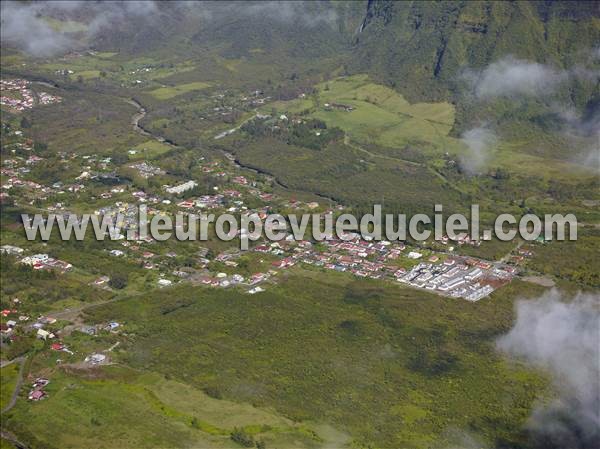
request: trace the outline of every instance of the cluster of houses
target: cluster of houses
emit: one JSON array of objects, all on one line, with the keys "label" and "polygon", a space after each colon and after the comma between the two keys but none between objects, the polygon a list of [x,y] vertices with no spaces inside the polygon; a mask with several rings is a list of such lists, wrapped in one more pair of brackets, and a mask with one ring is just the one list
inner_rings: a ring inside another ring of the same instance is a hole
[{"label": "cluster of houses", "polygon": [[422,288],[456,298],[463,298],[475,302],[487,296],[500,286],[510,282],[514,274],[512,267],[495,266],[487,262],[470,258],[453,258],[437,264],[429,263],[420,263],[407,272],[400,272],[396,273],[399,282],[418,288]]},{"label": "cluster of houses", "polygon": [[[33,180],[25,178],[31,173],[31,167],[45,160],[45,159],[32,153],[27,159],[19,156],[3,159],[3,166],[0,170],[0,174],[4,177],[3,183],[1,186],[4,196],[8,198],[9,196],[8,192],[18,187],[21,197],[30,200],[47,200],[50,195],[60,195],[68,192],[75,193],[82,191],[86,187],[80,182],[76,182],[66,185],[61,182],[56,182],[50,186],[45,186]],[[76,181],[80,181],[84,179],[92,179],[97,177],[85,171]],[[28,143],[17,142],[14,145],[30,151],[31,149]]]},{"label": "cluster of houses", "polygon": [[34,96],[32,91],[28,88],[29,82],[22,79],[4,80],[4,79],[0,81],[0,89],[3,91],[8,91],[18,94],[15,96],[8,96],[4,95],[0,96],[0,105],[8,106],[18,111],[22,111],[30,109],[34,106]]},{"label": "cluster of houses", "polygon": [[[278,270],[289,268],[300,262],[342,272],[348,272],[360,277],[395,280],[443,294],[471,299],[485,297],[499,282],[488,272],[492,269],[480,268],[485,273],[476,276],[462,270],[456,271],[447,279],[446,261],[440,261],[441,255],[431,255],[427,265],[423,263],[413,266],[423,255],[417,251],[408,251],[402,257],[415,263],[397,263],[406,246],[400,242],[377,242],[364,240],[355,236],[345,240],[329,239],[316,246],[307,241],[295,242],[290,238],[280,242],[260,244],[253,249],[257,252],[264,252],[280,257],[267,273],[258,273],[247,278],[238,274],[210,273],[207,269],[210,260],[201,257],[194,266],[205,271],[200,274],[177,268],[173,270],[172,263],[167,263],[150,251],[140,250],[140,243],[155,243],[149,236],[144,239],[136,237],[138,210],[136,203],[117,201],[113,205],[99,208],[95,213],[113,218],[119,235],[113,237],[122,240],[123,249],[109,249],[109,255],[120,257],[130,254],[137,256],[145,269],[160,269],[160,277],[157,281],[158,287],[169,287],[175,281],[164,276],[163,265],[177,278],[185,278],[206,285],[224,287],[247,285],[253,288],[253,294],[261,291],[254,289],[262,282],[276,274]],[[233,157],[227,155],[234,171],[221,166],[222,162],[206,161],[200,165],[202,171],[222,180],[223,185],[213,187],[215,193],[178,201],[176,206],[191,211],[220,209],[256,216],[264,221],[273,208],[313,210],[321,207],[316,201],[304,202],[283,199],[259,189],[260,181],[254,181],[239,173]],[[22,263],[28,264],[37,269],[56,269],[64,272],[72,267],[69,263],[51,258],[45,254],[37,254],[22,258]],[[91,178],[94,168],[104,170],[109,168],[112,158],[99,158],[94,155],[85,155],[84,172],[77,179],[82,182]],[[142,191],[135,191],[130,193],[134,200],[141,203],[170,205],[172,200]],[[128,165],[145,177],[163,173],[160,168],[146,161]],[[176,185],[162,186],[167,194],[178,195],[195,188],[198,184],[192,179]],[[259,198],[268,206],[251,208],[244,206],[244,200],[249,194]],[[125,193],[121,185],[99,195],[105,200],[115,194]],[[154,205],[148,208],[148,216],[166,214],[168,210]],[[238,265],[234,260],[216,260],[234,268]],[[331,103],[330,108],[348,110],[349,106]],[[479,244],[464,237],[458,244]],[[326,209],[327,214],[344,208],[341,204],[334,209]],[[105,286],[109,280],[99,279],[97,286]],[[402,266],[413,267],[408,273]],[[260,93],[250,97],[254,99],[260,98]],[[55,188],[65,189],[62,183]],[[38,161],[32,159],[30,166]],[[494,282],[483,281],[489,278]]]},{"label": "cluster of houses", "polygon": [[38,98],[39,104],[46,105],[60,102],[62,99],[61,97],[47,93],[48,92],[41,92],[38,94]]},{"label": "cluster of houses", "polygon": [[[466,258],[458,256],[449,257],[442,261],[440,255],[431,255],[426,263],[422,262],[412,267],[410,271],[398,265],[398,260],[405,248],[404,243],[384,241],[369,241],[357,237],[347,240],[331,239],[320,242],[325,250],[316,250],[314,245],[307,241],[294,242],[290,239],[256,246],[252,250],[263,253],[268,253],[283,257],[273,263],[273,269],[285,269],[293,266],[299,262],[341,272],[349,272],[358,277],[393,280],[419,288],[423,288],[447,296],[463,298],[472,301],[476,301],[486,296],[512,279],[515,273],[514,267],[498,263],[492,263],[474,258]],[[416,260],[422,258],[423,254],[416,251],[411,251],[406,254],[405,258]]]},{"label": "cluster of houses", "polygon": [[350,105],[335,103],[324,103],[324,106],[325,110],[339,110],[341,111],[350,112],[354,110],[354,107]]},{"label": "cluster of houses", "polygon": [[15,256],[20,263],[31,267],[35,270],[53,270],[64,273],[73,269],[73,265],[68,262],[58,259],[50,257],[47,253],[42,253],[24,256],[25,249],[12,245],[7,244],[0,247],[0,253],[8,255]]},{"label": "cluster of houses", "polygon": [[28,395],[28,399],[32,401],[38,401],[48,396],[44,389],[50,382],[47,378],[37,378],[33,383],[30,391]]},{"label": "cluster of houses", "polygon": [[533,257],[534,253],[531,249],[525,248],[518,248],[516,252],[516,254],[512,254],[510,258],[511,262],[517,265],[522,264],[525,259]]},{"label": "cluster of houses", "polygon": [[[13,95],[4,95],[0,96],[0,105],[8,106],[18,111],[22,111],[33,108],[35,104],[35,95],[29,87],[29,81],[22,79],[2,79],[0,82],[0,91],[13,93]],[[40,92],[37,96],[39,104],[44,105],[60,102],[62,98],[45,92]]]},{"label": "cluster of houses", "polygon": [[195,181],[191,180],[188,181],[174,186],[169,186],[165,187],[166,192],[170,194],[180,194],[192,189],[198,185]]},{"label": "cluster of houses", "polygon": [[[3,319],[10,318],[4,322],[0,323],[0,331],[3,336],[11,336],[20,323],[29,321],[30,317],[21,313],[20,313],[18,309],[21,303],[21,300],[17,298],[13,298],[11,302],[12,308],[8,308],[1,310],[0,314]],[[15,320],[17,319],[16,315],[18,315],[18,322]],[[14,317],[11,315],[15,315]]]},{"label": "cluster of houses", "polygon": [[[25,329],[36,331],[36,338],[44,340],[53,339],[55,338],[55,334],[49,330],[43,328],[47,326],[56,323],[56,319],[48,316],[40,316],[36,321],[31,324],[26,323],[30,320],[30,317],[19,312],[17,308],[21,305],[21,301],[17,298],[12,299],[14,309],[3,309],[1,313],[3,318],[7,318],[13,315],[18,315],[18,322],[12,317],[0,325],[2,334],[12,339],[15,331],[19,326],[23,325]],[[66,352],[69,352],[67,348]]]},{"label": "cluster of houses", "polygon": [[35,270],[56,270],[63,273],[72,269],[73,267],[70,263],[57,259],[51,257],[47,254],[41,253],[23,257],[20,261],[22,264],[30,266]]},{"label": "cluster of houses", "polygon": [[146,179],[156,175],[164,174],[165,172],[161,169],[149,163],[144,161],[142,162],[130,165],[130,167],[137,170],[140,176]]}]

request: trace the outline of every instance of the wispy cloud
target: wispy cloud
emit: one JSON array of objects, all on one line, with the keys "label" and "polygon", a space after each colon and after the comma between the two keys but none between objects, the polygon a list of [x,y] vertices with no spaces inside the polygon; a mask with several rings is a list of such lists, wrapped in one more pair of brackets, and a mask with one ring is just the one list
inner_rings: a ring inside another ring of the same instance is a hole
[{"label": "wispy cloud", "polygon": [[493,130],[485,125],[466,130],[461,136],[461,140],[467,147],[467,152],[460,157],[461,167],[466,170],[469,174],[476,174],[481,172],[486,166],[490,158],[490,156],[497,142],[497,137]]},{"label": "wispy cloud", "polygon": [[498,348],[511,355],[525,359],[550,371],[553,375],[560,397],[552,403],[538,406],[531,416],[529,427],[538,446],[550,449],[555,448],[588,449],[595,448],[600,440],[600,294],[579,294],[567,302],[560,292],[554,289],[538,299],[518,302],[516,308],[517,316],[516,323],[509,333],[498,340]]},{"label": "wispy cloud", "polygon": [[66,35],[55,30],[44,20],[39,15],[41,5],[36,3],[26,4],[19,2],[2,2],[1,7],[1,25],[0,30],[2,42],[7,42],[17,46],[26,52],[34,56],[41,56],[57,54],[74,45],[74,41]]},{"label": "wispy cloud", "polygon": [[464,76],[471,84],[477,97],[482,99],[495,97],[520,95],[533,96],[544,95],[553,90],[568,79],[569,75],[566,71],[557,69],[547,65],[515,58],[511,56],[507,56],[478,71],[470,69],[465,72]]},{"label": "wispy cloud", "polygon": [[[154,27],[160,33],[160,18],[170,15],[182,23],[191,24],[198,27],[208,24],[230,23],[237,18],[248,20],[265,18],[275,23],[303,26],[309,28],[320,26],[334,26],[338,17],[334,7],[325,2],[279,1],[257,1],[253,2],[223,1],[178,1],[168,2],[142,1],[90,1],[75,0],[71,1],[42,1],[36,2],[2,1],[2,41],[14,45],[33,56],[52,56],[80,46],[93,45],[94,39],[107,30],[117,33],[139,29]],[[87,29],[83,34],[84,39],[50,26],[44,17],[72,18],[83,22]]]},{"label": "wispy cloud", "polygon": [[125,21],[150,18],[158,12],[156,3],[152,1],[110,1],[102,2],[79,1],[27,2],[5,1],[1,2],[1,42],[14,45],[34,57],[51,56],[65,52],[83,43],[72,34],[51,26],[45,18],[49,17],[84,17],[85,27],[84,37],[88,39],[92,38],[100,31]]}]

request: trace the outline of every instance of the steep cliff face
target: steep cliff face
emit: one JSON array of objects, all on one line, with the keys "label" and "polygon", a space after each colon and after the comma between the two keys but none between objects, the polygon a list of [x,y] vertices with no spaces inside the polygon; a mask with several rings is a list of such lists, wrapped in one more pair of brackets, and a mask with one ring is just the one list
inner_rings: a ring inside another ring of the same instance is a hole
[{"label": "steep cliff face", "polygon": [[401,90],[414,99],[447,99],[452,97],[463,70],[481,68],[509,54],[517,58],[551,65],[566,70],[588,57],[600,41],[600,7],[595,2],[468,2],[402,2],[370,0],[366,7],[365,15],[354,41],[353,70],[367,71],[380,80]]}]

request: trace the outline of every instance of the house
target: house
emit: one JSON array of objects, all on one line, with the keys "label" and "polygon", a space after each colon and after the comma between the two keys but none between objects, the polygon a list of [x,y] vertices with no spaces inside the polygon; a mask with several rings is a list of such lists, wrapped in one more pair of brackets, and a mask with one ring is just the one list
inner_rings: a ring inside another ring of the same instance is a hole
[{"label": "house", "polygon": [[85,358],[85,362],[87,362],[95,365],[96,364],[100,364],[106,361],[106,356],[103,354],[95,353]]},{"label": "house", "polygon": [[97,332],[96,328],[93,326],[89,326],[83,325],[79,330],[83,333],[85,333],[89,335],[95,335]]},{"label": "house", "polygon": [[284,268],[286,267],[286,263],[285,260],[279,260],[272,263],[272,266],[276,268]]},{"label": "house", "polygon": [[167,193],[174,194],[180,194],[188,190],[190,190],[197,186],[196,182],[192,180],[183,183],[176,186],[166,188]]},{"label": "house", "polygon": [[49,379],[45,378],[37,378],[33,384],[32,385],[33,388],[36,389],[42,388],[46,386],[50,383]]},{"label": "house", "polygon": [[34,266],[47,263],[49,258],[50,257],[46,254],[34,254],[36,255],[29,256],[22,259],[21,262],[22,263],[26,265]]},{"label": "house", "polygon": [[40,339],[47,340],[49,337],[50,339],[54,338],[54,334],[50,332],[40,328],[39,330],[38,328],[36,335],[38,339]]},{"label": "house", "polygon": [[121,325],[117,322],[109,322],[105,328],[107,330],[111,331],[119,327]]},{"label": "house", "polygon": [[102,276],[100,277],[94,281],[94,284],[97,285],[102,285],[110,281],[110,278],[107,276]]},{"label": "house", "polygon": [[15,246],[9,245],[4,245],[0,247],[0,253],[4,254],[13,255],[18,255],[22,254],[24,250],[21,248]]},{"label": "house", "polygon": [[43,399],[46,395],[46,393],[42,390],[34,390],[29,392],[28,399],[30,400],[37,401]]}]

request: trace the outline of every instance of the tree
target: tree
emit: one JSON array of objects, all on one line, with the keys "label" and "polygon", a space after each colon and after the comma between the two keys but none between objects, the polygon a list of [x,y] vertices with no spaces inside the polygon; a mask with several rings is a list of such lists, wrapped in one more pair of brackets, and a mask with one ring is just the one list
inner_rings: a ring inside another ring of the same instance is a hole
[{"label": "tree", "polygon": [[109,285],[113,288],[118,289],[122,289],[126,287],[127,283],[128,280],[126,276],[121,273],[114,273],[109,281]]},{"label": "tree", "polygon": [[253,437],[245,432],[243,429],[235,428],[230,435],[231,440],[239,444],[244,447],[251,447],[255,445]]},{"label": "tree", "polygon": [[28,117],[23,116],[20,122],[20,127],[23,128],[29,128],[31,127],[31,123],[30,122],[27,118]]},{"label": "tree", "polygon": [[121,165],[125,163],[129,160],[128,155],[122,150],[114,150],[111,155],[111,161],[116,165]]}]

